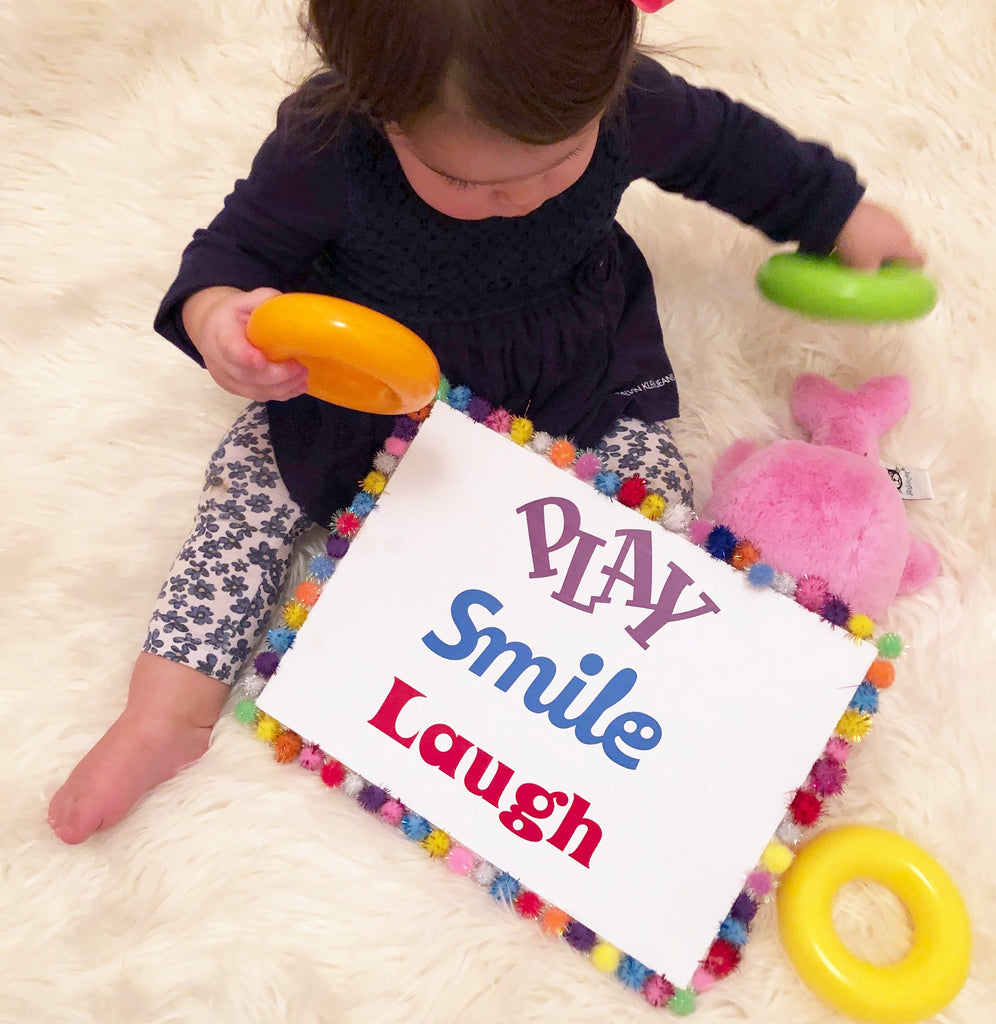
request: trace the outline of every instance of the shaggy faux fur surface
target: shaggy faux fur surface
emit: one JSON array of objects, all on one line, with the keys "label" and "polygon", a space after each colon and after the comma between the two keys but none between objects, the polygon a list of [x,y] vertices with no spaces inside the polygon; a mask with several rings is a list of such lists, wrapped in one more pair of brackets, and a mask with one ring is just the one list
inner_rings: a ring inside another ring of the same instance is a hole
[{"label": "shaggy faux fur surface", "polygon": [[[152,333],[151,319],[191,231],[211,216],[270,126],[277,101],[306,64],[291,4],[280,0],[70,0],[0,5],[0,287],[3,640],[0,866],[0,1020],[1,1024],[334,1023],[350,1024],[649,1021],[667,1018],[559,942],[548,939],[300,770],[276,766],[267,748],[226,717],[202,761],[148,797],[122,825],[75,849],[62,846],[44,824],[47,798],[118,712],[153,597],[188,526],[206,457],[241,405]],[[993,695],[996,449],[996,259],[993,255],[996,100],[996,11],[991,0],[682,0],[650,20],[652,41],[682,47],[669,65],[763,107],[804,135],[825,138],[857,162],[873,197],[902,211],[927,250],[943,299],[928,320],[890,329],[815,325],[762,303],[752,274],[771,250],[765,240],[708,210],[637,185],[625,199],[622,217],[650,259],[685,408],[677,431],[704,499],[714,458],[736,436],[795,436],[788,405],[791,382],[800,371],[822,372],[848,387],[879,373],[910,375],[913,409],[882,443],[885,456],[931,470],[936,499],[909,507],[912,528],[941,551],[943,578],[921,593],[898,600],[886,622],[910,644],[871,736],[852,756],[850,785],[831,819],[887,826],[925,846],[951,871],[974,918],[974,962],[968,985],[938,1020],[974,1024],[991,1020],[996,999],[996,806],[992,762],[996,723]],[[761,912],[741,970],[699,1001],[699,1024],[830,1024],[843,1018],[804,990],[779,947],[771,905]],[[902,910],[875,889],[854,887],[840,901],[840,925],[859,952],[896,957],[909,938]]]}]

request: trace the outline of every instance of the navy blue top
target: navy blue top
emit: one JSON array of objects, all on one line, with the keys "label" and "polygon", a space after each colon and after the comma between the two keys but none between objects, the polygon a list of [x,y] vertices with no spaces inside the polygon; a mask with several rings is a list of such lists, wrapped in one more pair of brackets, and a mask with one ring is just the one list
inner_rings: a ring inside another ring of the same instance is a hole
[{"label": "navy blue top", "polygon": [[[592,159],[577,183],[527,216],[466,221],[451,218],[430,207],[412,190],[383,131],[359,117],[351,118],[335,136],[317,141],[313,133],[292,126],[286,102],[278,114],[278,124],[209,227],[196,231],[156,318],[155,329],[203,365],[182,324],[181,307],[188,296],[211,285],[323,292],[368,305],[404,323],[431,345],[447,378],[515,414],[528,415],[538,428],[592,447],[622,414],[655,421],[678,415],[678,391],[663,342],[650,271],[636,246],[614,219],[628,184],[641,178],[727,212],[778,241],[798,241],[806,251],[827,252],[864,191],[852,168],[821,145],[797,140],[781,126],[719,92],[693,87],[647,58],[640,58],[618,111],[604,119]],[[291,494],[315,521],[326,524],[336,510],[348,504],[390,431],[394,418],[346,410],[307,396],[267,404],[278,468]]]}]

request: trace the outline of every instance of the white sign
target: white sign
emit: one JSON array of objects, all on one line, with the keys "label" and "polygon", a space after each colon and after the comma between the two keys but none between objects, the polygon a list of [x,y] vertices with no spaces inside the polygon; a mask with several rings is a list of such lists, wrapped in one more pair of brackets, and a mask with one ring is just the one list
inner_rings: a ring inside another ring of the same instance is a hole
[{"label": "white sign", "polygon": [[260,707],[596,932],[677,984],[687,983],[752,868],[877,652],[771,590],[755,591],[740,573],[528,451],[439,402],[259,700]]}]

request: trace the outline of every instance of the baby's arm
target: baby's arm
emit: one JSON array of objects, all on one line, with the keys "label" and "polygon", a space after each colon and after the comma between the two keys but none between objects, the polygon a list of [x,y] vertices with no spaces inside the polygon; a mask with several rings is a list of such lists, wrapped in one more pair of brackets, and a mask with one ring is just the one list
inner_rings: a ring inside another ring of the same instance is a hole
[{"label": "baby's arm", "polygon": [[185,330],[215,382],[228,392],[257,401],[284,401],[306,392],[308,371],[296,361],[278,363],[270,361],[247,340],[245,330],[250,313],[267,298],[280,294],[276,289],[258,288],[248,292],[226,286],[214,286],[196,292],[183,303],[181,316]]},{"label": "baby's arm", "polygon": [[222,210],[206,228],[198,230],[184,252],[179,272],[161,304],[154,323],[158,332],[209,370],[215,382],[230,392],[258,400],[282,400],[303,393],[307,373],[296,363],[270,364],[245,338],[245,325],[252,310],[271,294],[301,288],[318,254],[335,243],[346,204],[345,170],[337,138],[320,138],[315,127],[301,124],[290,101],[281,107],[277,127],[260,149],[246,178],[236,183]]},{"label": "baby's arm", "polygon": [[824,253],[836,248],[846,264],[871,269],[888,259],[905,259],[918,264],[923,259],[901,221],[884,209],[864,199],[864,188],[851,165],[822,144],[799,140],[779,123],[715,90],[697,88],[645,58],[634,73],[635,87],[628,92],[633,177],[646,177],[660,187],[705,202],[759,229],[775,241],[797,241],[805,252]]}]

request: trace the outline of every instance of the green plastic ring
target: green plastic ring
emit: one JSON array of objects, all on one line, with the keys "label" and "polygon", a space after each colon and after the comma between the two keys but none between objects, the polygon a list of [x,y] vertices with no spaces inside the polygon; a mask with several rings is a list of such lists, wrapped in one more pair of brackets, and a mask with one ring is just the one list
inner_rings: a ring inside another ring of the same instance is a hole
[{"label": "green plastic ring", "polygon": [[898,262],[883,265],[877,272],[860,271],[843,265],[836,256],[822,257],[798,253],[781,253],[771,257],[757,273],[757,287],[767,299],[783,307],[814,318],[868,322],[908,321],[924,316],[936,306],[937,290],[933,280],[917,269]]}]

